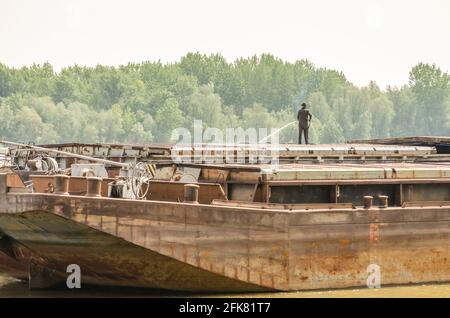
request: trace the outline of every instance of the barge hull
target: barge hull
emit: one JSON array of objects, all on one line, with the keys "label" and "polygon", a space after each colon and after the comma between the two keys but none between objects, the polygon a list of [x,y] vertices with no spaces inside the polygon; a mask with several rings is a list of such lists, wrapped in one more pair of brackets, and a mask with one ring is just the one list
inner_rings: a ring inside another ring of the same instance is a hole
[{"label": "barge hull", "polygon": [[[215,291],[309,290],[366,286],[369,265],[379,265],[382,285],[439,282],[450,282],[450,206],[373,208],[369,209],[358,208],[287,211],[245,208],[169,202],[143,201],[75,196],[66,197],[52,194],[4,193],[1,197],[0,230],[46,261],[41,264],[66,276],[64,269],[68,262],[79,264],[87,273],[87,282],[94,284],[159,288],[176,290]],[[87,249],[86,242],[98,242]],[[94,236],[87,239],[87,232]],[[162,284],[161,276],[167,278]]]},{"label": "barge hull", "polygon": [[207,291],[268,291],[265,288],[212,273],[131,243],[125,240],[91,228],[87,226],[44,211],[32,211],[24,213],[5,215],[0,215],[0,223],[6,235],[14,235],[15,239],[21,242],[22,250],[27,250],[28,257],[22,258],[22,262],[29,264],[30,287],[35,288],[50,287],[64,284],[68,275],[66,271],[69,264],[76,264],[80,266],[82,283],[90,285],[134,287],[202,292]]}]

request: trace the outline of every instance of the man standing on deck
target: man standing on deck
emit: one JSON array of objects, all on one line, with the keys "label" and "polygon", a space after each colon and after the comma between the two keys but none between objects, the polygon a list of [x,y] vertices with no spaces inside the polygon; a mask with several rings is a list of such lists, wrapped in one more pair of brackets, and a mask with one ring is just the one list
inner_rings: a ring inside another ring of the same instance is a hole
[{"label": "man standing on deck", "polygon": [[302,134],[304,131],[305,140],[305,144],[308,144],[308,131],[310,124],[312,116],[308,110],[306,108],[307,104],[303,103],[302,102],[301,109],[298,111],[297,118],[299,122],[299,144],[303,143],[302,142]]}]

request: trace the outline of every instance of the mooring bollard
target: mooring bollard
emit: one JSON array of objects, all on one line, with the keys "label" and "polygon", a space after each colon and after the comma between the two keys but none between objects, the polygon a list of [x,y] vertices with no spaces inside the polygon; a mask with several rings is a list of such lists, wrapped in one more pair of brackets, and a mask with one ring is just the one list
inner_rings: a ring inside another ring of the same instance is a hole
[{"label": "mooring bollard", "polygon": [[364,207],[366,209],[368,209],[372,207],[373,197],[374,196],[365,196],[363,197]]},{"label": "mooring bollard", "polygon": [[102,178],[98,177],[87,177],[86,180],[87,187],[86,196],[91,197],[101,197],[101,188]]},{"label": "mooring bollard", "polygon": [[68,195],[69,193],[69,184],[70,176],[64,175],[56,175],[55,177],[55,181],[54,194],[63,195]]},{"label": "mooring bollard", "polygon": [[184,187],[184,202],[189,203],[197,203],[198,205],[198,189],[200,188],[198,185],[194,184],[185,184]]},{"label": "mooring bollard", "polygon": [[380,201],[380,208],[387,208],[388,206],[388,199],[389,197],[385,195],[379,195],[378,197]]}]

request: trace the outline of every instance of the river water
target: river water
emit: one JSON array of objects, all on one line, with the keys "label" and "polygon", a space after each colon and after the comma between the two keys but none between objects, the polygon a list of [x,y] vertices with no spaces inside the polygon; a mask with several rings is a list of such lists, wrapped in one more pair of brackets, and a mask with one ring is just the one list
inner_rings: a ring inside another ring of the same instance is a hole
[{"label": "river water", "polygon": [[432,284],[405,286],[395,286],[382,287],[378,289],[367,289],[369,288],[317,291],[289,292],[265,293],[241,294],[202,294],[174,293],[139,289],[107,288],[82,288],[78,290],[61,290],[29,291],[27,283],[19,281],[7,276],[0,274],[0,297],[181,297],[239,297],[245,298],[249,297],[272,298],[330,298],[337,297],[346,298],[375,297],[379,298],[384,297],[427,297],[450,298],[450,284]]}]

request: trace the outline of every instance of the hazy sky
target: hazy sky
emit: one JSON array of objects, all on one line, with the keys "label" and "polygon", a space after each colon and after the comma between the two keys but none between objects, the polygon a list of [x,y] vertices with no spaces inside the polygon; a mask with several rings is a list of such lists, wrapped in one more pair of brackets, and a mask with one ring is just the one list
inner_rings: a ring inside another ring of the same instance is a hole
[{"label": "hazy sky", "polygon": [[273,0],[115,0],[0,0],[0,62],[14,67],[48,61],[58,70],[62,67],[74,64],[87,65],[104,64],[113,65],[148,60],[175,61],[188,52],[214,53],[219,52],[231,61],[238,57],[264,53],[270,53],[289,61],[307,58],[317,66],[342,70],[349,80],[361,86],[374,79],[382,88],[389,84],[399,86],[407,83],[409,69],[420,61],[435,63],[446,71],[450,70],[450,0],[318,0],[303,1]]}]

